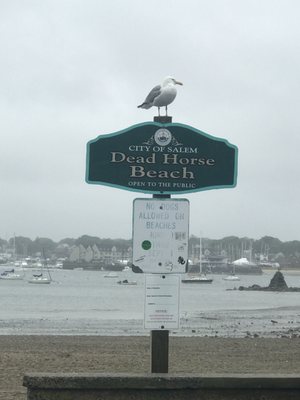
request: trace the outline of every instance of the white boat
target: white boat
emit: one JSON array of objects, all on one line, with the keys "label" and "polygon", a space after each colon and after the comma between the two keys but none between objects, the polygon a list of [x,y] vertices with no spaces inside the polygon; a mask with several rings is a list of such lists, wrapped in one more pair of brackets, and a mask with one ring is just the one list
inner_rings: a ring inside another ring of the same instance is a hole
[{"label": "white boat", "polygon": [[117,273],[111,272],[103,276],[106,278],[118,278],[118,275],[116,274]]},{"label": "white boat", "polygon": [[0,274],[0,279],[7,280],[23,280],[24,278],[24,272],[20,273],[14,271],[16,270],[14,268],[10,270],[6,270]]},{"label": "white boat", "polygon": [[224,277],[223,276],[223,280],[230,281],[238,281],[240,280],[239,275],[238,277],[235,273],[235,265],[239,265],[234,263],[232,265],[233,267],[232,272],[231,274]]},{"label": "white boat", "polygon": [[240,279],[237,275],[233,274],[229,275],[225,277],[223,277],[223,280],[230,281],[239,281]]},{"label": "white boat", "polygon": [[45,274],[45,269],[43,264],[42,263],[41,269],[39,273],[35,273],[33,274],[31,279],[28,280],[28,283],[35,284],[49,284],[52,282],[52,278],[48,267],[46,268],[47,272],[47,274]]},{"label": "white boat", "polygon": [[202,239],[200,236],[200,240],[199,257],[200,269],[199,274],[188,274],[186,278],[182,279],[181,282],[186,283],[192,283],[209,284],[213,282],[213,279],[206,276],[206,274],[203,274],[202,269]]},{"label": "white boat", "polygon": [[213,279],[212,278],[208,278],[207,276],[202,274],[194,275],[189,274],[185,279],[182,279],[182,282],[185,283],[212,283],[213,281]]},{"label": "white boat", "polygon": [[121,285],[137,285],[137,281],[130,281],[126,279],[116,282]]},{"label": "white boat", "polygon": [[21,267],[23,266],[20,264],[16,264],[16,249],[15,236],[14,234],[13,251],[13,258],[12,256],[13,261],[6,265],[5,266],[6,268],[10,268],[3,271],[0,275],[0,279],[7,280],[23,280],[25,275],[24,270],[20,271],[20,268],[18,268],[18,271],[15,270],[15,267]]},{"label": "white boat", "polygon": [[50,284],[52,281],[51,277],[42,276],[44,275],[42,274],[40,275],[33,275],[33,277],[27,281],[29,282],[27,283],[36,284]]}]

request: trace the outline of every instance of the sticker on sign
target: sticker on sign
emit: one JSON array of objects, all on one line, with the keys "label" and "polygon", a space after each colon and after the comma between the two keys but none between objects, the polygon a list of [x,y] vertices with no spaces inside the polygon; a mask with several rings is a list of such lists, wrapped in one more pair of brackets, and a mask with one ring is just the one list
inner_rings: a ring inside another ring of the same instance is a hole
[{"label": "sticker on sign", "polygon": [[186,199],[154,199],[135,199],[133,205],[133,265],[144,272],[151,273],[185,273],[188,260],[189,216],[189,201]]}]

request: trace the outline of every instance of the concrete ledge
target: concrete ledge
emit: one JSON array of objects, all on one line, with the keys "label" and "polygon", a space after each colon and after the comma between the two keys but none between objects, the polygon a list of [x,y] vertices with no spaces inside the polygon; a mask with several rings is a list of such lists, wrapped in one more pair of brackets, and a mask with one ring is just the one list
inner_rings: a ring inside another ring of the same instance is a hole
[{"label": "concrete ledge", "polygon": [[28,400],[75,400],[79,399],[98,400],[133,400],[138,399],[163,400],[191,400],[195,399],[210,400],[300,400],[300,375],[254,375],[250,374],[236,375],[227,375],[163,374],[44,374],[28,374],[24,376],[23,385],[27,387]]}]

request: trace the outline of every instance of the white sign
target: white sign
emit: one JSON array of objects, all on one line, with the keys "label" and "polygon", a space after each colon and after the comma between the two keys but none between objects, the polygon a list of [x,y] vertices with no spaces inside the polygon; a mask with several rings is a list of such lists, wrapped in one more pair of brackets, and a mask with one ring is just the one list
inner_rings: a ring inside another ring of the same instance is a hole
[{"label": "white sign", "polygon": [[145,280],[145,300],[144,325],[145,329],[157,330],[170,329],[179,329],[179,299],[180,275],[168,274],[154,274],[148,275],[147,273]]},{"label": "white sign", "polygon": [[143,272],[156,273],[185,273],[188,259],[189,216],[189,201],[186,199],[155,199],[135,199],[133,205],[133,264],[139,267]]}]

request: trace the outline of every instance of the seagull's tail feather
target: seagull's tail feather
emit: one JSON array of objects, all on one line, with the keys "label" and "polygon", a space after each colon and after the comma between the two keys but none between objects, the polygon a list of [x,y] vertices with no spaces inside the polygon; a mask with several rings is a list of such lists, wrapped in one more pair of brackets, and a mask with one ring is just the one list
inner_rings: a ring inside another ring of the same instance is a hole
[{"label": "seagull's tail feather", "polygon": [[142,103],[143,104],[137,106],[138,108],[142,108],[147,109],[151,108],[153,106],[149,103],[146,102]]}]

